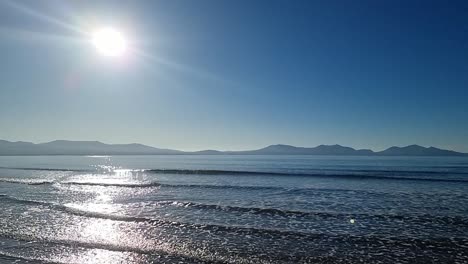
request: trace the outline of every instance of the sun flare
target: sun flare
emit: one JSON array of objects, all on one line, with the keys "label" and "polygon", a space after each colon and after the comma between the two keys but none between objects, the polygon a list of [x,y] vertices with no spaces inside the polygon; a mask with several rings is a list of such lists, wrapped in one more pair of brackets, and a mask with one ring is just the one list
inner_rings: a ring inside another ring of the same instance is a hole
[{"label": "sun flare", "polygon": [[92,35],[92,42],[100,54],[105,56],[118,57],[124,55],[127,48],[127,42],[125,38],[122,33],[112,28],[102,28],[95,31]]}]

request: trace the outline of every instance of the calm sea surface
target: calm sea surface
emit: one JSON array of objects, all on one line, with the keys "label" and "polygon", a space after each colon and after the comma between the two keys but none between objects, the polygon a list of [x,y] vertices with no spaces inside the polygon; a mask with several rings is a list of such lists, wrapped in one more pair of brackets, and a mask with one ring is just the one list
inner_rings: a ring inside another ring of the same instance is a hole
[{"label": "calm sea surface", "polygon": [[468,158],[402,157],[332,157],[310,156],[185,156],[68,156],[0,157],[0,263],[296,263],[468,263]]}]

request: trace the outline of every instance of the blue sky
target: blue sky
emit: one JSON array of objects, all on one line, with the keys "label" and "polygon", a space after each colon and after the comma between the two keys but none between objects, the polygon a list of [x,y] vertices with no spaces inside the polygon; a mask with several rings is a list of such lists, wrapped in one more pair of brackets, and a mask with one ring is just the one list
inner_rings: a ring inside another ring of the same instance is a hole
[{"label": "blue sky", "polygon": [[[392,145],[418,144],[468,151],[468,1],[442,1],[215,1],[11,1],[0,1],[0,134],[0,139],[42,142],[58,139],[97,140],[109,143],[124,143],[137,142],[154,146],[187,150],[204,149],[250,149],[278,143],[306,146],[322,144],[336,144],[380,150]],[[107,25],[119,30],[128,38],[131,49],[123,58],[110,58],[99,55],[89,41],[89,31]]]}]

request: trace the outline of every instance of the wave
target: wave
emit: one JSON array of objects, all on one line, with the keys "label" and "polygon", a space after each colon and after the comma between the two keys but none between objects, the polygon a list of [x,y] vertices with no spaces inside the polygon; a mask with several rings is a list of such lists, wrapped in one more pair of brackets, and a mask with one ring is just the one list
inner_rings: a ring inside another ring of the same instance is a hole
[{"label": "wave", "polygon": [[[165,201],[158,204],[171,205],[188,208],[209,209],[228,211],[234,211],[246,213],[259,214],[290,216],[305,216],[309,215],[324,216],[335,216],[339,214],[320,212],[310,212],[298,211],[284,210],[272,208],[243,207],[222,205],[206,204],[190,202],[172,201]],[[113,220],[131,222],[153,222],[157,220],[143,217],[122,216],[105,214],[97,212],[83,210],[75,207],[48,202],[21,199],[6,195],[0,193],[0,199],[8,200],[16,203],[34,205],[41,205],[73,213],[82,216],[86,216],[98,218],[103,218]]]},{"label": "wave", "polygon": [[60,262],[48,260],[46,260],[42,258],[37,258],[29,257],[4,251],[0,250],[0,263],[3,259],[4,260],[8,261],[8,263],[22,263],[20,262],[27,263],[38,263],[57,264],[66,264],[66,262]]},{"label": "wave", "polygon": [[0,199],[7,200],[18,204],[35,205],[44,206],[50,208],[55,209],[59,211],[70,213],[74,215],[83,216],[92,218],[96,218],[128,222],[157,222],[161,221],[148,218],[126,216],[114,215],[96,212],[84,210],[70,206],[49,202],[30,200],[23,199],[17,198],[3,194],[0,194]]},{"label": "wave", "polygon": [[[272,208],[247,207],[209,204],[175,201],[165,201],[164,205],[172,205],[187,208],[192,208],[196,209],[246,213],[260,215],[278,216],[287,218],[291,217],[298,218],[309,218],[314,219],[318,218],[327,219],[340,219],[344,220],[353,219],[359,219],[392,220],[405,221],[413,223],[427,223],[436,222],[447,225],[451,225],[464,227],[468,227],[468,218],[460,216],[442,216],[426,214],[413,215],[391,214],[348,213],[313,211],[300,211]],[[253,228],[212,225],[208,225],[181,223],[165,220],[134,216],[116,215],[85,210],[75,207],[48,202],[20,199],[6,195],[0,194],[0,199],[8,200],[17,203],[44,206],[75,215],[80,216],[127,222],[146,222],[158,225],[169,225],[192,226],[198,229],[209,229],[214,228],[217,230],[221,229],[226,230],[239,229],[239,228],[252,231]],[[282,233],[291,231],[285,231],[273,230],[273,231]]]},{"label": "wave", "polygon": [[15,184],[38,185],[53,185],[57,187],[61,185],[66,186],[85,186],[108,187],[131,188],[180,188],[203,189],[221,190],[226,189],[260,191],[267,191],[265,190],[293,193],[314,191],[321,192],[343,192],[376,194],[381,194],[381,192],[366,190],[340,189],[341,188],[317,188],[311,187],[293,188],[278,186],[271,186],[225,185],[199,184],[169,184],[157,182],[124,183],[100,182],[63,181],[38,180],[28,179],[24,180],[8,178],[0,178],[0,182],[12,183]]},{"label": "wave", "polygon": [[188,228],[200,230],[215,231],[234,232],[240,234],[260,234],[281,235],[279,236],[287,235],[298,236],[302,237],[307,236],[318,236],[318,234],[314,234],[302,232],[274,229],[269,229],[238,226],[230,226],[214,224],[204,224],[180,222],[161,219],[156,219],[145,217],[139,217],[101,213],[82,209],[70,206],[47,202],[29,200],[25,200],[5,195],[0,195],[0,199],[10,200],[16,203],[31,205],[36,205],[43,206],[73,215],[85,217],[125,222],[139,223],[143,222],[148,223],[154,226]]},{"label": "wave", "polygon": [[[349,169],[345,170],[335,169],[321,169],[314,172],[279,172],[230,170],[186,169],[130,169],[129,172],[138,172],[158,174],[202,175],[216,175],[249,176],[279,176],[302,177],[342,178],[349,179],[389,180],[423,181],[434,182],[449,182],[468,183],[468,179],[454,178],[419,177],[423,175],[438,175],[442,176],[453,175],[459,175],[468,176],[468,172],[433,171],[389,170],[357,170]],[[31,170],[36,171],[52,171],[75,172],[88,172],[103,173],[102,171],[90,169],[68,169],[46,168],[26,168],[4,167],[0,167],[0,169]],[[105,173],[112,173],[112,171],[105,171]]]},{"label": "wave", "polygon": [[0,167],[0,169],[20,170],[31,171],[46,171],[69,172],[87,172],[94,171],[96,170],[88,169],[72,169],[54,168],[39,168],[41,167],[34,168],[30,167],[26,168],[18,167]]},{"label": "wave", "polygon": [[[253,171],[231,170],[220,170],[198,169],[146,169],[142,171],[151,173],[168,174],[186,174],[215,175],[267,175],[290,176],[317,176],[338,175],[342,175],[371,174],[385,173],[410,174],[457,174],[468,175],[468,171],[466,172],[453,171],[417,170],[386,170],[346,169],[317,169],[312,172],[293,172],[295,171],[287,172],[283,172]],[[326,172],[344,172],[341,174],[330,174]]]},{"label": "wave", "polygon": [[[292,256],[286,252],[277,251],[272,258],[264,254],[258,255],[259,251],[237,252],[232,252],[224,245],[216,246],[212,245],[208,248],[205,244],[201,247],[195,244],[188,246],[181,244],[162,245],[153,244],[141,247],[135,245],[131,245],[117,241],[114,243],[108,243],[90,242],[78,240],[60,239],[50,237],[38,238],[30,235],[8,234],[2,234],[0,230],[0,238],[6,238],[27,243],[34,242],[41,243],[42,248],[62,248],[67,252],[66,248],[95,249],[117,252],[134,253],[143,255],[141,261],[145,260],[152,263],[193,263],[220,264],[224,263],[249,264],[265,264],[275,262],[289,262],[294,261],[294,263],[318,263],[318,261],[325,259],[329,259],[329,257],[313,256],[301,255],[303,256]],[[20,255],[0,250],[0,256],[4,256],[21,260],[45,263],[52,263],[57,264],[68,263],[59,258],[58,262],[48,260],[37,254],[27,255],[32,251],[29,244],[25,255]],[[313,238],[313,239],[322,238],[322,235]],[[285,239],[285,237],[279,237],[279,239]]]},{"label": "wave", "polygon": [[219,189],[241,189],[264,190],[290,190],[290,189],[281,187],[265,186],[248,186],[226,185],[214,185],[192,184],[165,184],[157,182],[130,183],[120,183],[98,182],[91,182],[69,181],[59,181],[37,180],[27,179],[29,180],[21,180],[9,178],[0,178],[0,182],[31,185],[52,185],[56,184],[61,185],[93,186],[108,187],[141,188],[163,187],[182,188],[196,188]]},{"label": "wave", "polygon": [[324,212],[322,211],[300,211],[271,208],[246,207],[223,205],[208,204],[189,202],[173,202],[167,204],[173,204],[177,206],[202,209],[207,210],[218,210],[232,212],[237,212],[264,215],[287,217],[313,217],[339,219],[350,219],[354,218],[367,219],[371,218],[378,219],[386,219],[407,221],[416,222],[425,222],[440,221],[446,224],[464,226],[468,226],[468,218],[459,216],[437,216],[426,214],[412,215],[390,214],[351,213]]},{"label": "wave", "polygon": [[[172,184],[156,182],[125,183],[111,182],[99,182],[65,181],[26,179],[4,178],[0,178],[0,182],[31,185],[55,185],[53,184],[62,185],[90,186],[111,187],[136,188],[153,188],[157,187],[176,188],[191,188],[214,189],[229,189],[252,190],[266,190],[289,191],[293,191],[295,192],[304,190],[335,191],[355,191],[373,193],[375,192],[360,190],[313,188],[293,188],[277,186],[232,185],[195,184]],[[425,179],[403,178],[406,180],[417,180],[451,182],[457,182],[466,183],[468,180],[444,179]]]},{"label": "wave", "polygon": [[[93,242],[79,241],[75,240],[48,238],[38,238],[31,235],[9,234],[5,234],[0,231],[0,237],[19,241],[23,241],[27,243],[32,242],[39,242],[44,246],[54,246],[75,247],[89,249],[99,249],[116,252],[130,252],[139,254],[150,255],[158,254],[157,255],[178,259],[178,263],[185,263],[190,260],[190,263],[221,263],[217,260],[217,256],[205,256],[196,252],[179,252],[175,249],[160,247],[156,245],[152,246],[140,247],[130,245]],[[8,258],[13,258],[19,260],[31,261],[43,263],[51,263],[55,264],[70,263],[61,261],[47,260],[42,257],[36,258],[15,254],[0,250],[0,256],[4,256]]]},{"label": "wave", "polygon": [[[43,248],[65,248],[98,249],[117,252],[129,252],[156,257],[157,263],[163,260],[173,263],[237,263],[241,264],[281,262],[294,263],[323,263],[376,262],[401,262],[414,261],[414,250],[417,249],[418,253],[427,253],[428,258],[422,258],[423,262],[433,260],[437,262],[455,261],[454,263],[464,263],[466,256],[463,250],[468,247],[468,239],[464,238],[437,237],[428,239],[411,237],[370,235],[366,236],[359,236],[344,234],[311,234],[306,237],[287,237],[283,235],[276,237],[268,236],[268,238],[283,241],[294,240],[299,248],[311,253],[293,257],[290,252],[282,251],[281,244],[273,243],[269,249],[261,252],[256,251],[244,253],[240,252],[229,252],[225,245],[203,247],[203,249],[174,244],[170,247],[153,244],[145,246],[130,245],[118,242],[104,243],[46,237],[38,238],[32,235],[16,234],[5,234],[0,231],[0,237],[20,241],[41,243]],[[29,261],[36,261],[50,263],[65,263],[63,262],[53,262],[29,256],[14,254],[0,250],[0,256],[4,256]],[[322,256],[331,249],[343,252],[344,256]],[[265,254],[261,256],[251,254],[266,253],[273,258],[270,258]],[[449,254],[441,254],[444,249],[449,250]],[[365,256],[361,256],[363,251],[370,252]],[[32,251],[30,247],[25,255]]]},{"label": "wave", "polygon": [[70,181],[66,182],[53,182],[49,183],[44,181],[44,184],[55,184],[53,183],[64,185],[90,186],[111,187],[139,188],[163,187],[178,188],[195,188],[218,189],[241,189],[264,190],[271,190],[269,189],[278,190],[283,190],[288,189],[283,187],[261,186],[248,186],[226,185],[220,185],[188,184],[166,184],[157,182],[129,183],[117,183],[95,182],[77,182]]},{"label": "wave", "polygon": [[3,194],[0,194],[0,199],[11,201],[20,204],[39,205],[50,206],[52,207],[56,205],[56,204],[48,202],[37,201],[33,200],[27,200],[18,198]]},{"label": "wave", "polygon": [[[187,223],[138,217],[119,216],[90,212],[83,210],[73,208],[65,212],[75,215],[101,219],[129,222],[146,222],[154,226],[159,227],[169,228],[173,227],[178,228],[184,228],[217,233],[222,236],[224,233],[238,237],[251,236],[267,237],[271,239],[318,242],[327,241],[332,244],[344,242],[345,244],[352,243],[360,244],[366,247],[369,245],[379,245],[389,243],[388,246],[399,246],[418,245],[422,247],[427,247],[435,243],[439,246],[444,243],[452,248],[455,246],[464,248],[468,247],[468,239],[461,237],[441,237],[421,238],[395,235],[391,236],[372,234],[364,236],[360,235],[324,233],[315,233],[275,229],[259,228],[239,226],[230,226],[211,224],[201,224]],[[47,241],[48,242],[64,244],[88,248],[99,248],[114,251],[126,251],[147,254],[157,253],[157,249],[151,248],[145,248],[122,245],[91,243],[77,241],[57,240]],[[2,234],[0,229],[0,237],[4,237],[38,241],[34,236],[20,236],[8,234]],[[171,254],[178,252],[167,252]]]},{"label": "wave", "polygon": [[[420,171],[402,171],[394,170],[396,171],[384,170],[345,170],[347,171],[329,169],[321,170],[315,173],[285,172],[273,172],[251,171],[220,170],[200,170],[178,169],[153,169],[149,170],[144,170],[144,172],[160,174],[173,174],[196,175],[228,175],[247,176],[251,175],[256,176],[287,176],[310,177],[330,177],[337,178],[360,179],[391,180],[429,181],[444,182],[468,182],[468,179],[457,179],[417,177],[411,177],[411,175],[426,174],[439,174],[443,175],[448,174],[457,174],[468,175],[468,173],[450,172]],[[398,174],[410,174],[410,177],[398,176]],[[336,172],[341,171],[344,173],[326,173],[329,172]],[[390,175],[381,175],[384,174],[392,174]]]},{"label": "wave", "polygon": [[91,186],[114,187],[140,188],[156,187],[162,185],[156,182],[142,183],[117,183],[95,182],[67,182],[43,180],[38,180],[28,179],[24,180],[8,178],[0,178],[0,182],[20,184],[33,185],[51,185],[55,184],[68,185],[78,185]]},{"label": "wave", "polygon": [[[423,167],[423,169],[411,169],[412,167],[397,167],[394,169],[390,169],[386,167],[380,167],[383,169],[370,169],[372,168],[367,169],[363,168],[359,169],[347,168],[330,168],[316,169],[315,172],[328,172],[326,171],[335,172],[342,172],[346,173],[350,172],[355,173],[363,173],[370,174],[387,173],[410,174],[457,174],[468,175],[468,167],[453,167],[433,166],[431,167]],[[454,169],[461,169],[467,171],[454,171]],[[434,169],[432,170],[426,170],[428,169]]]},{"label": "wave", "polygon": [[323,188],[313,188],[309,187],[303,188],[293,188],[277,186],[257,186],[235,185],[223,185],[201,184],[168,184],[156,182],[128,183],[91,182],[79,182],[67,181],[63,182],[59,181],[46,181],[24,180],[20,180],[8,178],[0,178],[0,182],[5,182],[9,183],[33,185],[53,185],[86,186],[109,187],[138,188],[152,188],[156,187],[177,188],[213,189],[226,189],[247,190],[260,191],[271,190],[283,192],[290,192],[294,193],[304,191],[318,191],[341,192],[356,192],[373,194],[377,192],[362,190]]},{"label": "wave", "polygon": [[161,186],[161,184],[156,182],[140,183],[115,183],[95,182],[57,182],[55,183],[66,185],[76,185],[81,186],[79,185],[90,186],[113,187],[118,187],[137,188],[144,188],[157,187]]},{"label": "wave", "polygon": [[42,179],[37,180],[31,179],[24,179],[26,180],[7,178],[0,178],[0,182],[11,183],[19,184],[36,185],[47,185],[55,183],[55,181],[41,180]]},{"label": "wave", "polygon": [[143,171],[146,171],[144,172],[163,174],[186,174],[190,175],[194,174],[205,175],[289,175],[291,174],[277,172],[273,172],[251,171],[247,171],[225,170],[208,170],[178,169],[148,169]]},{"label": "wave", "polygon": [[188,208],[186,207],[198,209],[218,210],[225,211],[246,213],[266,215],[284,216],[285,217],[292,216],[296,216],[301,217],[314,215],[319,216],[329,216],[334,214],[322,212],[307,212],[301,211],[287,210],[272,208],[247,207],[234,206],[224,205],[208,204],[189,202],[180,202],[176,201],[167,203],[173,205]]},{"label": "wave", "polygon": [[289,188],[275,186],[256,186],[234,185],[223,185],[201,184],[170,184],[155,182],[131,183],[116,183],[94,182],[75,182],[69,181],[67,182],[61,182],[43,183],[46,184],[75,185],[80,186],[89,186],[112,187],[139,188],[152,188],[156,187],[177,188],[190,188],[213,189],[229,189],[252,190],[269,190],[288,191],[293,189]]}]

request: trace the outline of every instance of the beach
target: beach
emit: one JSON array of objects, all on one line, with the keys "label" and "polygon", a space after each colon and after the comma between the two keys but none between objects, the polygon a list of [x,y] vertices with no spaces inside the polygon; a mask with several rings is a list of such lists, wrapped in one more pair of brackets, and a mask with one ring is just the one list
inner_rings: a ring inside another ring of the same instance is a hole
[{"label": "beach", "polygon": [[383,157],[220,155],[155,155],[151,156],[48,156],[0,157],[0,263],[266,263],[468,263],[468,159],[464,157]]}]

